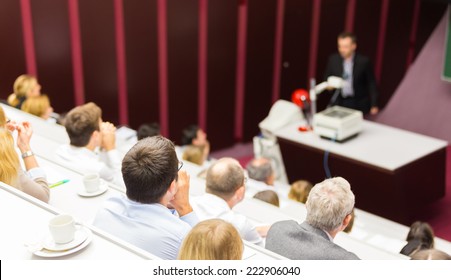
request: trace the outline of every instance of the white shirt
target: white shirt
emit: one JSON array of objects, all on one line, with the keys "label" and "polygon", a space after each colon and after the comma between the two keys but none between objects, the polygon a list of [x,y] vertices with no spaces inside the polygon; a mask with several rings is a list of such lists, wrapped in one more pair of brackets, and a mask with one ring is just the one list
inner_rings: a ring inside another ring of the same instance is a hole
[{"label": "white shirt", "polygon": [[121,171],[121,160],[117,151],[114,149],[107,152],[103,151],[99,153],[94,152],[84,147],[77,147],[67,144],[59,147],[56,153],[56,160],[62,165],[85,174],[88,173],[98,173],[101,178],[118,186],[125,187]]},{"label": "white shirt", "polygon": [[163,259],[176,259],[182,242],[185,237],[194,225],[198,224],[198,219],[194,211],[182,217],[177,216],[175,210],[171,210],[162,205],[157,203],[151,204],[144,204],[133,201],[124,196],[120,197],[112,197],[105,201],[104,208],[99,211],[96,216],[93,224],[99,228],[108,232],[122,239]]},{"label": "white shirt", "polygon": [[225,200],[213,194],[205,193],[204,195],[196,197],[191,198],[193,208],[196,213],[201,221],[209,219],[218,218],[222,219],[234,225],[239,232],[242,238],[243,239],[258,245],[263,245],[263,240],[256,230],[256,226],[243,215],[233,212]]}]

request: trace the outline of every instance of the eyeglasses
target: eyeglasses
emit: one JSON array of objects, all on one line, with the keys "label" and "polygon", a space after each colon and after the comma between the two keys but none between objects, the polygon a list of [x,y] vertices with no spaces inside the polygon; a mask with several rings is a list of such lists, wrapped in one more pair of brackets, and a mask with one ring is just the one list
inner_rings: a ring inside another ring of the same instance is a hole
[{"label": "eyeglasses", "polygon": [[180,170],[183,166],[183,162],[181,161],[180,160],[178,166],[179,164],[178,169],[179,172]]}]

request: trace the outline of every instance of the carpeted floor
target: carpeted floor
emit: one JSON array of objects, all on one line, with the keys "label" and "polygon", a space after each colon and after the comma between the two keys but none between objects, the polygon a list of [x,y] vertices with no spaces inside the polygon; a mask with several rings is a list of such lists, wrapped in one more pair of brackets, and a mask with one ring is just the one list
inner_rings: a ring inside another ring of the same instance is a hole
[{"label": "carpeted floor", "polygon": [[[436,236],[451,241],[451,146],[448,146],[447,151],[446,181],[446,193],[445,197],[429,205],[422,210],[422,214],[419,216],[419,220],[427,222],[433,227]],[[214,152],[210,155],[214,158],[229,157],[237,158],[243,167],[253,158],[253,148],[252,143],[239,143],[232,147]]]}]

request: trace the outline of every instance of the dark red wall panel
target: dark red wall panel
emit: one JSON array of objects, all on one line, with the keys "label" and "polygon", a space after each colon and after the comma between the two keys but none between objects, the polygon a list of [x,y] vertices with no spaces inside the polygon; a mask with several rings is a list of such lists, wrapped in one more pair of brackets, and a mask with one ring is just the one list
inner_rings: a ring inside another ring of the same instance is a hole
[{"label": "dark red wall panel", "polygon": [[357,43],[358,49],[356,50],[364,55],[369,57],[374,67],[376,61],[377,45],[378,33],[380,20],[381,2],[380,0],[357,0],[356,3],[354,31],[355,35],[356,34],[358,42]]},{"label": "dark red wall panel", "polygon": [[213,149],[218,149],[234,145],[234,143],[235,90],[236,58],[237,40],[237,1],[221,0],[217,0],[208,2],[208,37],[207,76],[207,133]]},{"label": "dark red wall panel", "polygon": [[429,37],[445,13],[448,6],[446,3],[437,1],[421,1],[419,18],[415,46],[415,57],[419,53]]},{"label": "dark red wall panel", "polygon": [[179,144],[183,128],[191,124],[197,124],[198,98],[198,0],[167,0],[167,14],[168,24],[167,28],[168,48],[168,79],[169,101],[169,138]]},{"label": "dark red wall panel", "polygon": [[31,3],[36,59],[39,78],[42,88],[41,92],[49,95],[53,107],[56,112],[66,112],[74,107],[74,97],[71,52],[71,45],[69,33],[69,18],[67,1],[53,0],[33,0]]},{"label": "dark red wall panel", "polygon": [[[347,0],[321,0],[320,29],[318,41],[318,45],[316,75],[316,79],[317,83],[322,82],[329,55],[337,51],[337,35],[345,30],[345,18],[346,14]],[[326,92],[318,96],[317,107],[318,112],[325,109],[332,95]],[[356,26],[357,22],[354,23]]]},{"label": "dark red wall panel", "polygon": [[13,90],[13,84],[16,78],[20,75],[26,73],[26,66],[23,43],[23,38],[20,5],[20,1],[14,0],[2,0],[0,3],[0,42],[2,42],[0,45],[0,99],[6,99]]},{"label": "dark red wall panel", "polygon": [[129,124],[132,128],[137,129],[139,125],[145,122],[150,122],[159,121],[158,74],[157,26],[156,0],[128,0],[123,2],[124,6],[124,12],[126,47],[127,69],[128,101]]},{"label": "dark red wall panel", "polygon": [[248,0],[247,35],[246,62],[245,97],[244,104],[243,125],[243,141],[250,141],[253,137],[259,133],[258,123],[264,119],[267,115],[271,106],[273,73],[275,28],[277,0],[266,1],[256,0]]},{"label": "dark red wall panel", "polygon": [[384,53],[381,77],[380,89],[379,106],[384,107],[396,89],[403,77],[405,72],[409,42],[410,31],[411,29],[414,1],[408,0],[397,0],[395,1],[391,1],[390,0],[384,49]]},{"label": "dark red wall panel", "polygon": [[298,88],[308,89],[308,68],[310,40],[312,12],[312,1],[285,0],[285,8],[283,38],[281,88],[281,98],[287,100],[291,100],[291,95],[294,90]]},{"label": "dark red wall panel", "polygon": [[80,17],[82,49],[85,92],[85,98],[86,102],[94,102],[102,108],[103,112],[103,119],[118,124],[118,95],[116,58],[115,35],[114,8],[112,0],[79,0],[79,11]]}]

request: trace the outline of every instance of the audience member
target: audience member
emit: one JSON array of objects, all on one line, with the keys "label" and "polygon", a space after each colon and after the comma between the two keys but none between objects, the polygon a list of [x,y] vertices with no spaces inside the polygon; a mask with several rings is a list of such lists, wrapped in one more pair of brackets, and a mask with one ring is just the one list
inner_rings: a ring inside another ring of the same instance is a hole
[{"label": "audience member", "polygon": [[256,158],[252,160],[246,165],[246,169],[248,173],[249,178],[258,181],[263,182],[269,186],[273,186],[274,184],[275,176],[270,160],[266,158],[262,157],[263,158]]},{"label": "audience member", "polygon": [[410,229],[406,238],[407,244],[401,249],[400,253],[409,256],[419,251],[427,249],[434,249],[434,233],[432,228],[427,222],[416,221],[411,225]]},{"label": "audience member", "polygon": [[442,251],[435,249],[426,249],[415,252],[411,256],[411,260],[451,260],[451,256],[448,254]]},{"label": "audience member", "polygon": [[176,155],[173,143],[161,136],[143,138],[129,150],[122,161],[122,172],[126,188],[126,196],[112,197],[105,202],[104,206],[97,214],[94,221],[94,225],[114,235],[163,259],[176,259],[182,241],[191,229],[199,221],[189,202],[189,177],[185,171],[180,171],[179,162]]},{"label": "audience member", "polygon": [[23,171],[16,151],[14,145],[14,139],[10,131],[4,128],[5,127],[0,128],[0,181],[1,181],[26,193],[42,201],[47,202],[49,201],[50,192],[48,186],[45,173],[39,166],[34,155],[31,151],[29,143],[33,132],[30,124],[25,122],[23,123],[14,125],[14,129],[18,131],[17,146],[21,153],[26,172]]},{"label": "audience member", "polygon": [[0,105],[0,128],[5,128],[6,125],[8,121],[6,117],[6,114],[5,114],[3,109]]},{"label": "audience member", "polygon": [[20,109],[23,103],[27,98],[31,97],[35,97],[40,95],[41,86],[37,81],[36,77],[29,75],[25,74],[18,77],[15,81],[13,87],[13,93],[8,96],[7,103],[11,106]]},{"label": "audience member", "polygon": [[243,250],[243,242],[238,232],[233,225],[220,219],[210,219],[199,223],[190,231],[184,240],[180,249],[178,259],[183,260],[239,260],[242,258]]},{"label": "audience member", "polygon": [[207,135],[199,126],[195,125],[190,125],[182,131],[181,145],[186,146],[191,145],[199,147],[202,150],[203,154],[203,161],[207,160],[210,152],[210,144],[208,140],[207,139]]},{"label": "audience member", "polygon": [[187,145],[184,150],[182,156],[183,160],[185,160],[196,164],[202,166],[205,160],[203,151],[200,147],[192,145]]},{"label": "audience member", "polygon": [[207,171],[206,184],[206,193],[200,197],[193,198],[193,206],[200,220],[204,220],[214,218],[219,218],[229,222],[235,226],[240,233],[242,238],[253,243],[261,245],[263,241],[262,237],[266,236],[268,227],[257,227],[248,220],[245,216],[235,213],[232,209],[234,206],[243,200],[245,193],[245,181],[244,172],[241,166],[237,160],[230,158],[222,158],[212,164]]},{"label": "audience member", "polygon": [[146,137],[150,137],[160,135],[160,127],[158,123],[154,122],[152,123],[147,123],[140,125],[137,131],[137,137],[138,141]]},{"label": "audience member", "polygon": [[355,197],[351,190],[350,185],[346,180],[340,177],[327,179],[313,187],[306,202],[307,214],[306,221],[301,224],[295,221],[281,221],[274,224],[269,231],[266,240],[266,248],[290,259],[321,260],[336,260],[359,259],[355,254],[347,251],[333,242],[333,240],[338,233],[344,230],[351,220],[351,213],[353,209],[355,201]]},{"label": "audience member", "polygon": [[47,95],[43,94],[38,96],[34,97],[27,98],[23,103],[21,107],[21,110],[31,114],[37,116],[46,120],[49,120],[50,117],[53,112],[53,109],[50,104],[50,101]]},{"label": "audience member", "polygon": [[[57,159],[63,165],[85,173],[90,173],[94,172],[99,173],[100,177],[105,180],[122,187],[124,183],[120,173],[121,167],[121,163],[119,154],[116,148],[115,132],[116,128],[112,123],[102,121],[102,110],[95,104],[91,102],[72,109],[65,118],[64,124],[70,140],[70,145],[62,145],[56,152]],[[99,154],[96,152],[100,148]]]},{"label": "audience member", "polygon": [[253,196],[255,198],[271,204],[278,207],[280,206],[279,199],[279,198],[276,192],[272,190],[264,190],[266,191],[261,191],[257,193]]},{"label": "audience member", "polygon": [[290,190],[288,194],[288,198],[305,204],[307,200],[308,196],[310,192],[313,187],[312,183],[306,180],[298,180],[291,184],[291,186]]}]

